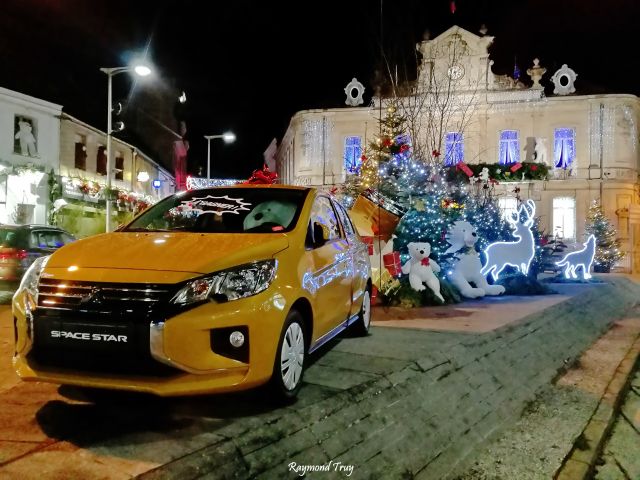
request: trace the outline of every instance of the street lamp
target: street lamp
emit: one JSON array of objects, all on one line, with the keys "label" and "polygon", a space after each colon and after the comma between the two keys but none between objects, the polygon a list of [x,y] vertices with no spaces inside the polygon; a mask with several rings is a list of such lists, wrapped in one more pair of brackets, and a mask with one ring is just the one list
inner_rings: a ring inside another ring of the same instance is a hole
[{"label": "street lamp", "polygon": [[100,70],[108,76],[107,123],[107,143],[106,147],[107,165],[107,173],[106,190],[107,194],[106,203],[106,232],[111,232],[111,200],[109,197],[111,190],[112,165],[111,150],[111,134],[113,133],[112,124],[112,114],[113,110],[112,97],[112,76],[122,73],[134,72],[140,76],[147,76],[151,73],[151,69],[147,66],[143,65],[134,65],[136,66],[122,67],[100,68]]},{"label": "street lamp", "polygon": [[211,158],[210,141],[213,139],[223,139],[225,143],[233,143],[236,139],[236,135],[231,132],[226,132],[219,135],[205,135],[204,138],[208,141],[207,156],[207,180],[210,180],[210,168]]}]

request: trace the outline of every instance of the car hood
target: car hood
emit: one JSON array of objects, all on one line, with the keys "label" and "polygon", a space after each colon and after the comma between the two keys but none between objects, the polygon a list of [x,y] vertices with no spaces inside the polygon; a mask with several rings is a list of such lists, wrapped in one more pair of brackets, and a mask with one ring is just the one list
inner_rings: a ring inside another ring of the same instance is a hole
[{"label": "car hood", "polygon": [[47,262],[46,268],[68,268],[74,266],[79,268],[129,269],[199,273],[204,274],[245,263],[270,258],[276,253],[287,248],[289,243],[286,234],[273,233],[267,234],[222,234],[174,232],[151,232],[147,233],[129,232],[117,232],[91,237],[71,243],[56,251]]}]

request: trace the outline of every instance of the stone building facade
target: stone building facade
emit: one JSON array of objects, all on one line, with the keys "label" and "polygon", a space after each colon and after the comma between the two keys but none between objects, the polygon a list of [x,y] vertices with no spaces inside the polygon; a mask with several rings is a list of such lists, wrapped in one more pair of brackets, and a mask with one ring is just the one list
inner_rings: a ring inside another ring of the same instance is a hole
[{"label": "stone building facade", "polygon": [[[464,114],[454,111],[442,132],[442,152],[445,163],[489,163],[498,165],[513,162],[545,161],[551,168],[546,180],[508,181],[495,187],[500,205],[507,211],[514,208],[516,201],[514,191],[518,187],[521,199],[534,199],[543,229],[577,245],[583,239],[587,211],[593,200],[600,200],[607,216],[617,228],[627,256],[618,267],[626,271],[640,272],[640,202],[638,125],[640,121],[640,99],[632,94],[579,95],[575,93],[576,73],[565,65],[554,76],[554,94],[546,95],[539,82],[551,83],[551,77],[537,61],[527,71],[534,83],[530,87],[517,80],[493,74],[488,49],[494,38],[487,36],[479,36],[455,26],[435,38],[416,45],[423,59],[417,76],[418,87],[437,75],[450,79],[450,92],[459,104],[465,105]],[[378,121],[386,104],[375,99],[371,106],[300,111],[294,115],[280,145],[277,157],[278,173],[284,183],[318,186],[331,186],[344,182],[353,163],[357,163],[362,152],[378,131]],[[452,63],[446,47],[454,42],[465,44],[465,52]]]}]

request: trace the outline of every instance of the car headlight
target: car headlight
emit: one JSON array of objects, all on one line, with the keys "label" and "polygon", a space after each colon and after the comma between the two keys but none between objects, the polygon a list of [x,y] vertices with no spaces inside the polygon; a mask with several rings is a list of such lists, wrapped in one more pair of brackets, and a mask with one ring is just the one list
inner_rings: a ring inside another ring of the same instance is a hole
[{"label": "car headlight", "polygon": [[254,295],[267,289],[275,277],[277,266],[276,260],[267,260],[244,265],[190,281],[172,298],[171,303],[181,305],[186,305],[210,299],[220,301],[230,301]]},{"label": "car headlight", "polygon": [[44,256],[36,259],[27,270],[24,275],[21,281],[18,291],[27,290],[31,295],[35,296],[37,293],[37,289],[40,276],[50,256]]}]

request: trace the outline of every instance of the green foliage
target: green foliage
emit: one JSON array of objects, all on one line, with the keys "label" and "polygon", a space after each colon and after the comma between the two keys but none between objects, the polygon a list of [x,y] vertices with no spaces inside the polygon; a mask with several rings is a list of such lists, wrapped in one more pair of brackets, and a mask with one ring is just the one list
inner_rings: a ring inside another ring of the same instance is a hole
[{"label": "green foliage", "polygon": [[[388,297],[379,292],[380,299],[382,304],[388,306],[396,306],[406,308],[412,308],[424,306],[432,306],[443,305],[439,298],[435,296],[431,289],[427,287],[424,291],[419,292],[413,289],[409,283],[408,275],[399,279],[400,287],[392,291]],[[456,288],[451,285],[445,278],[440,278],[440,290],[441,294],[445,300],[445,304],[451,304],[460,303],[462,299]]]}]

